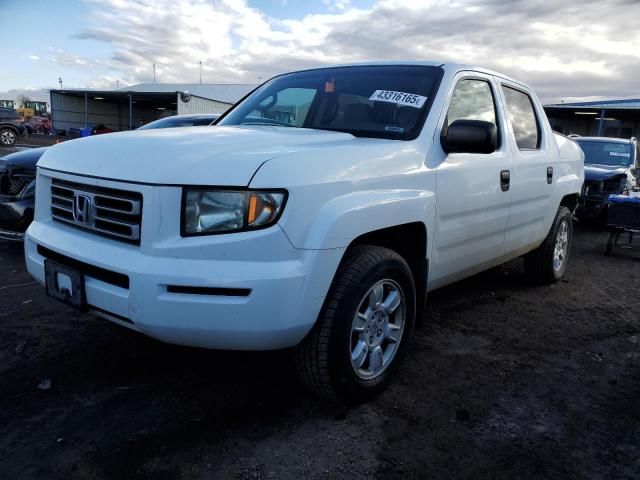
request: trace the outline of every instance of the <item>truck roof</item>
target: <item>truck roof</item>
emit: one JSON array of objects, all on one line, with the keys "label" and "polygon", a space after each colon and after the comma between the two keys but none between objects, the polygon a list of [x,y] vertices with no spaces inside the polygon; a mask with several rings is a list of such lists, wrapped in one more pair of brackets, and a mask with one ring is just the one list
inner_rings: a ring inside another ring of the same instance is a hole
[{"label": "truck roof", "polygon": [[597,141],[615,143],[632,143],[635,138],[618,138],[608,137],[586,136],[574,137],[574,141]]},{"label": "truck roof", "polygon": [[454,62],[430,61],[417,60],[397,61],[392,61],[387,60],[383,61],[373,61],[349,63],[342,64],[326,65],[301,69],[294,71],[308,71],[329,68],[334,68],[360,66],[374,66],[397,65],[404,65],[427,66],[440,67],[449,72],[456,73],[459,71],[474,71],[502,78],[524,86],[525,84],[502,73],[498,72],[482,67],[474,65]]}]

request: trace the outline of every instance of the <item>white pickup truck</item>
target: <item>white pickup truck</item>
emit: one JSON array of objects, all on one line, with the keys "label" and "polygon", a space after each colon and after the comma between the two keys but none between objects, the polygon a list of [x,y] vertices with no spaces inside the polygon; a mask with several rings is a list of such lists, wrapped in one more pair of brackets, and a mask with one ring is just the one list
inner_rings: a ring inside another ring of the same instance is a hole
[{"label": "white pickup truck", "polygon": [[583,153],[573,140],[553,133],[538,99],[526,85],[489,70],[455,64],[403,62],[311,69],[277,76],[259,87],[218,120],[216,126],[117,133],[63,143],[48,150],[38,164],[35,219],[25,237],[27,269],[55,298],[165,342],[216,349],[261,350],[293,347],[301,378],[314,390],[327,396],[360,397],[381,388],[389,379],[409,341],[416,319],[421,317],[427,292],[524,254],[526,268],[538,281],[555,282],[565,273],[572,240],[572,217],[583,181]]}]

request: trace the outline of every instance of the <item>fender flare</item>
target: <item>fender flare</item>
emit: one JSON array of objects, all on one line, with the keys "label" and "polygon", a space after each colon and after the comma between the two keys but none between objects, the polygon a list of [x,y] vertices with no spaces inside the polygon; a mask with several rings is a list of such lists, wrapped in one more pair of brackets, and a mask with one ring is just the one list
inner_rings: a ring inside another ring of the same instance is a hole
[{"label": "fender flare", "polygon": [[318,211],[312,224],[299,245],[294,244],[295,248],[312,249],[327,249],[348,247],[357,238],[369,232],[413,222],[420,222],[424,223],[428,231],[434,231],[431,227],[435,220],[435,192],[420,190],[396,189],[390,190],[360,191],[347,194],[330,200]]}]

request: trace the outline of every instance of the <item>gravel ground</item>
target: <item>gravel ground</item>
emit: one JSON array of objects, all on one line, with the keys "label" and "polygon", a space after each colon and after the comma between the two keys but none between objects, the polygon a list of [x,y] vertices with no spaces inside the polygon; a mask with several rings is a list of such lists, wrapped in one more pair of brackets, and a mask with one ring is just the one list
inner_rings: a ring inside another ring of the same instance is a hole
[{"label": "gravel ground", "polygon": [[431,294],[425,321],[416,332],[413,347],[393,385],[369,403],[346,409],[330,405],[306,392],[297,381],[287,352],[254,354],[204,351],[162,344],[97,318],[81,315],[48,298],[39,285],[11,286],[33,282],[24,267],[19,246],[0,243],[0,479],[315,479],[319,478],[594,479],[640,478],[640,254],[627,252],[609,259],[601,254],[607,234],[579,228],[566,279],[552,287],[536,287],[526,282],[520,259]]}]

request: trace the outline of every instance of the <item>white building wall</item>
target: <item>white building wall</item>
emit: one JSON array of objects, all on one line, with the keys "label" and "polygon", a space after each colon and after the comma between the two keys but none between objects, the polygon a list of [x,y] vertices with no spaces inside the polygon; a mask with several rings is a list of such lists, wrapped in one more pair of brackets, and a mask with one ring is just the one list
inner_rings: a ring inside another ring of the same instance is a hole
[{"label": "white building wall", "polygon": [[189,101],[185,102],[180,98],[180,94],[177,94],[177,107],[178,105],[177,114],[188,114],[223,113],[233,105],[231,104],[217,101],[203,98],[192,95]]}]

